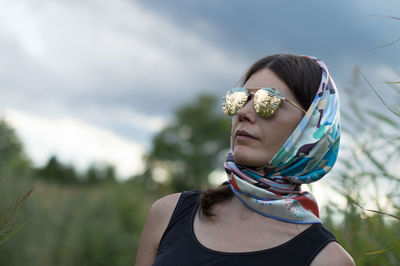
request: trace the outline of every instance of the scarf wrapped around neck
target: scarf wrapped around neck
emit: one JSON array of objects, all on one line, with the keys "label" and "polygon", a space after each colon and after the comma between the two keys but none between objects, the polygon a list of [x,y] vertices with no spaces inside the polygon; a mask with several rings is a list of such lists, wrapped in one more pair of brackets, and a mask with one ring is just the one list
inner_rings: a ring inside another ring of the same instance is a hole
[{"label": "scarf wrapped around neck", "polygon": [[338,92],[325,64],[317,58],[309,57],[320,65],[322,73],[322,78],[317,92],[308,110],[298,125],[280,149],[264,167],[264,175],[244,166],[237,165],[234,160],[231,149],[226,158],[224,165],[232,191],[242,203],[252,210],[264,216],[292,223],[321,223],[317,203],[313,195],[306,191],[301,191],[301,184],[307,184],[318,180],[331,170],[337,158],[340,140],[339,105]]}]

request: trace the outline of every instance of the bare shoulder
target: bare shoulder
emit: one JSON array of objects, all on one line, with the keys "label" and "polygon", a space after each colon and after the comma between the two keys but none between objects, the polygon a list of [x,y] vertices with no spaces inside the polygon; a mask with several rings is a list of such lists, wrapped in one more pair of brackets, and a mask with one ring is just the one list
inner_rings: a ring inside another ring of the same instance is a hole
[{"label": "bare shoulder", "polygon": [[154,202],[150,210],[148,219],[152,219],[155,218],[157,222],[157,224],[163,223],[165,227],[167,226],[170,219],[178,201],[181,194],[182,193],[175,193],[163,197]]},{"label": "bare shoulder", "polygon": [[171,194],[163,197],[154,202],[149,212],[146,224],[147,225],[151,226],[151,232],[156,235],[157,245],[163,234],[168,224],[181,194],[182,193],[174,193],[176,194]]},{"label": "bare shoulder", "polygon": [[159,243],[164,232],[167,227],[179,198],[182,193],[176,193],[165,196],[154,202],[149,212],[140,240],[136,258],[136,266],[147,265],[151,265],[153,262],[156,256]]},{"label": "bare shoulder", "polygon": [[352,266],[356,265],[353,259],[349,254],[341,245],[336,242],[330,242],[314,259],[310,265],[313,266]]}]

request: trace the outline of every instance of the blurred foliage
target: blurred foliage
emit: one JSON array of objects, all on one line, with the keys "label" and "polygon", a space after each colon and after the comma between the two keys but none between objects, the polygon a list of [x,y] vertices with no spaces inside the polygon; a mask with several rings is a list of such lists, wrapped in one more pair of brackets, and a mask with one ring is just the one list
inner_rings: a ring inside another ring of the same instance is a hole
[{"label": "blurred foliage", "polygon": [[23,206],[29,197],[33,190],[32,187],[26,194],[19,198],[11,205],[6,213],[0,213],[0,245],[4,244],[7,241],[25,225],[29,220],[29,219],[22,223],[20,223],[18,213],[19,209]]},{"label": "blurred foliage", "polygon": [[345,90],[350,103],[347,107],[348,112],[342,112],[343,121],[348,127],[343,129],[343,137],[348,140],[340,146],[344,155],[338,163],[331,179],[337,181],[331,186],[343,196],[345,204],[339,204],[331,200],[323,210],[325,225],[332,230],[340,242],[353,257],[358,265],[400,265],[400,210],[399,206],[400,200],[399,190],[400,186],[400,167],[398,163],[400,159],[400,119],[393,110],[399,107],[400,101],[400,92],[397,84],[390,84],[391,91],[384,91],[397,106],[386,109],[382,103],[372,107],[369,101],[362,101],[363,96],[369,88],[357,89],[357,82],[353,82],[351,89]]},{"label": "blurred foliage", "polygon": [[[33,216],[29,223],[4,244],[0,248],[0,265],[128,265],[132,265],[135,259],[135,253],[146,214],[155,198],[147,194],[145,190],[131,182],[122,184],[116,183],[106,183],[95,186],[80,186],[62,185],[51,182],[36,181],[34,194],[27,203],[28,208],[22,208],[21,216]],[[9,187],[14,186],[13,179],[2,180]],[[3,185],[0,189],[4,189]]]},{"label": "blurred foliage", "polygon": [[144,176],[145,182],[154,182],[163,183],[169,185],[172,191],[181,191],[200,188],[205,186],[208,182],[208,176],[215,168],[220,168],[225,159],[226,154],[229,147],[229,141],[231,122],[218,108],[217,97],[210,95],[200,95],[196,100],[181,107],[175,113],[174,121],[156,134],[153,140],[152,148],[146,159],[146,171]]},{"label": "blurred foliage", "polygon": [[21,142],[18,138],[13,129],[0,117],[0,174],[5,175],[13,173],[17,174],[22,175],[26,174],[27,169],[30,169],[30,162],[25,155],[23,151],[23,147]]},{"label": "blurred foliage", "polygon": [[[1,177],[17,175],[22,177],[26,175],[30,168],[30,163],[23,152],[23,147],[14,130],[2,119],[0,119],[0,180],[2,182]],[[27,192],[17,194],[13,201],[6,202],[4,198],[8,199],[6,192],[11,192],[4,183],[0,183],[0,187],[7,190],[5,193],[0,193],[0,245],[2,245],[8,240],[26,224],[27,220],[23,221],[19,215],[20,208],[24,205],[33,190],[31,189]],[[21,180],[17,180],[18,183]]]},{"label": "blurred foliage", "polygon": [[42,178],[48,181],[51,181],[63,183],[75,183],[79,182],[77,174],[75,170],[72,166],[65,165],[60,162],[59,161],[56,156],[52,155],[49,159],[47,163],[43,167],[39,168],[36,169],[36,173],[39,178]]},{"label": "blurred foliage", "polygon": [[46,181],[58,183],[71,184],[86,184],[90,185],[97,184],[101,182],[116,182],[117,180],[114,166],[107,164],[93,164],[89,166],[87,170],[83,173],[78,173],[72,165],[67,165],[60,162],[54,154],[43,167],[39,167],[35,169],[35,173],[37,177]]},{"label": "blurred foliage", "polygon": [[28,265],[132,265],[135,260],[135,252],[148,209],[159,195],[150,195],[142,186],[130,181],[120,183],[116,181],[115,170],[113,166],[107,165],[93,165],[80,175],[72,166],[67,166],[59,162],[55,156],[51,157],[46,165],[41,168],[34,168],[24,154],[22,144],[11,127],[0,119],[0,167],[0,265]]},{"label": "blurred foliage", "polygon": [[12,158],[19,157],[23,157],[22,148],[22,144],[16,135],[14,129],[12,129],[2,118],[0,121],[0,166],[2,167],[10,163],[10,160],[12,160]]}]

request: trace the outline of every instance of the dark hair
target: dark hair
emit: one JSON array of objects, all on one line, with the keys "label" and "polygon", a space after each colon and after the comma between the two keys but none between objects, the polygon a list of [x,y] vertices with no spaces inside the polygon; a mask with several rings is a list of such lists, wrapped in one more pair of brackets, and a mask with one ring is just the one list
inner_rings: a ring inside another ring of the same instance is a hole
[{"label": "dark hair", "polygon": [[[276,54],[260,59],[251,66],[241,79],[241,86],[243,86],[252,75],[263,69],[269,69],[275,73],[289,88],[293,93],[304,109],[308,109],[311,104],[313,99],[317,92],[322,77],[321,68],[315,61],[308,57],[289,54]],[[215,204],[232,198],[233,194],[228,183],[214,188],[209,188],[202,192],[200,203],[200,209],[202,214],[209,217],[214,215],[211,211],[211,207]]]}]

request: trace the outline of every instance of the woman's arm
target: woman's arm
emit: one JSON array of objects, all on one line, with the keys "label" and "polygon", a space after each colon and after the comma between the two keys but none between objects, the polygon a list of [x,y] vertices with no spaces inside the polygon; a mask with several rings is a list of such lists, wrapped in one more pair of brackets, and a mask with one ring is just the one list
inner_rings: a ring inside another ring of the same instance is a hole
[{"label": "woman's arm", "polygon": [[323,249],[321,251],[314,259],[310,265],[311,266],[354,266],[356,265],[354,261],[350,255],[349,255],[345,249],[336,242],[331,242]]},{"label": "woman's arm", "polygon": [[152,265],[154,261],[156,256],[159,243],[164,232],[169,222],[173,212],[181,194],[182,193],[176,193],[174,194],[168,195],[158,200],[153,204],[151,208],[145,225],[140,240],[136,258],[135,266],[148,266]]}]

